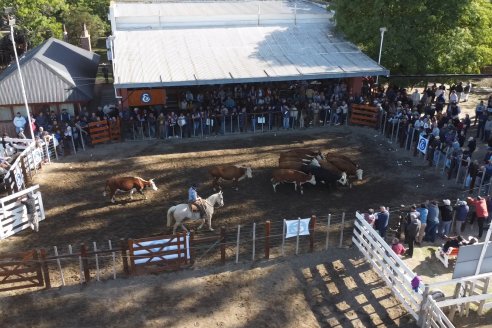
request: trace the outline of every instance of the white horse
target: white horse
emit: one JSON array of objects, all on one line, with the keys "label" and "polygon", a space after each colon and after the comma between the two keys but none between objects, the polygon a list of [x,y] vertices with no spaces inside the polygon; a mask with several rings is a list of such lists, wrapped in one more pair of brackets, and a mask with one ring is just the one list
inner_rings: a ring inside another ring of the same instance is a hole
[{"label": "white horse", "polygon": [[[170,226],[173,218],[174,218],[175,222],[173,229],[173,234],[175,234],[178,226],[181,225],[183,230],[188,231],[184,225],[184,221],[188,219],[194,221],[201,220],[202,222],[198,229],[201,229],[205,222],[205,217],[202,219],[199,212],[191,212],[189,204],[179,204],[168,209],[167,216],[167,226]],[[208,217],[208,226],[210,231],[213,231],[211,224],[211,220],[213,215],[215,206],[220,207],[224,206],[222,190],[220,192],[213,194],[206,199],[202,200],[205,207],[206,216]]]}]

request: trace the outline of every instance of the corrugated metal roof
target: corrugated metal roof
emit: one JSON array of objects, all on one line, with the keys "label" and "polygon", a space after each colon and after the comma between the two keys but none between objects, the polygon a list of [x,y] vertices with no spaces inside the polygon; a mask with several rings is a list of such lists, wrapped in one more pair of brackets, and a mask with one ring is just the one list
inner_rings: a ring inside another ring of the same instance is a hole
[{"label": "corrugated metal roof", "polygon": [[135,31],[118,31],[114,40],[114,64],[115,86],[120,88],[135,87],[146,87],[232,83],[350,77],[372,75],[388,75],[389,71],[380,66],[352,44],[336,37],[331,34],[329,23],[300,25],[216,27]]},{"label": "corrugated metal roof", "polygon": [[[88,101],[92,99],[95,79],[99,61],[99,55],[54,38],[50,38],[39,46],[30,50],[19,60],[21,65],[28,103],[48,103]],[[23,100],[15,62],[0,74],[0,105],[22,104]]]}]

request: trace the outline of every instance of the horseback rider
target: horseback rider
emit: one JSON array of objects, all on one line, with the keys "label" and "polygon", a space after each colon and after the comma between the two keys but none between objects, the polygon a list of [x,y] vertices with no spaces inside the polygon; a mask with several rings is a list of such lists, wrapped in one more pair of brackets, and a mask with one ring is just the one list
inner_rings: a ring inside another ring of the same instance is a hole
[{"label": "horseback rider", "polygon": [[204,204],[203,203],[202,199],[197,193],[197,184],[193,183],[191,187],[189,188],[188,193],[188,202],[192,210],[192,205],[194,205],[199,209],[200,215],[203,219],[204,218],[206,213]]}]

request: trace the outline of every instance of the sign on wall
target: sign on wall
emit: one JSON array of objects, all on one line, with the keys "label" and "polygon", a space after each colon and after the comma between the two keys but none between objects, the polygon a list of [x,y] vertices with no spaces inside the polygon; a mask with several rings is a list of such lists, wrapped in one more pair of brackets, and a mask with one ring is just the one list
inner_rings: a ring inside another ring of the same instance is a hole
[{"label": "sign on wall", "polygon": [[139,106],[160,105],[164,105],[166,102],[166,93],[164,88],[160,88],[158,89],[144,89],[128,90],[128,105],[134,107]]}]

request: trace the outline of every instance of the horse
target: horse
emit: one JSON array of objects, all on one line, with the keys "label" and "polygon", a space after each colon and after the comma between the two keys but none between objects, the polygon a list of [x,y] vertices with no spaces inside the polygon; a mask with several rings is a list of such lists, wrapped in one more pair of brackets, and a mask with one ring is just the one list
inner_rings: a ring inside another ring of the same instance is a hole
[{"label": "horse", "polygon": [[[173,234],[175,234],[178,226],[181,225],[182,229],[188,232],[186,228],[183,223],[187,219],[194,221],[201,220],[202,222],[198,228],[201,229],[205,222],[205,217],[201,217],[199,212],[191,211],[189,204],[180,204],[171,207],[167,212],[167,226],[170,226],[173,218],[175,221],[173,228]],[[206,199],[202,200],[205,206],[205,210],[207,214],[208,220],[208,227],[210,231],[213,231],[211,224],[212,217],[214,212],[214,206],[220,207],[224,206],[222,190],[220,192],[213,194]]]}]

